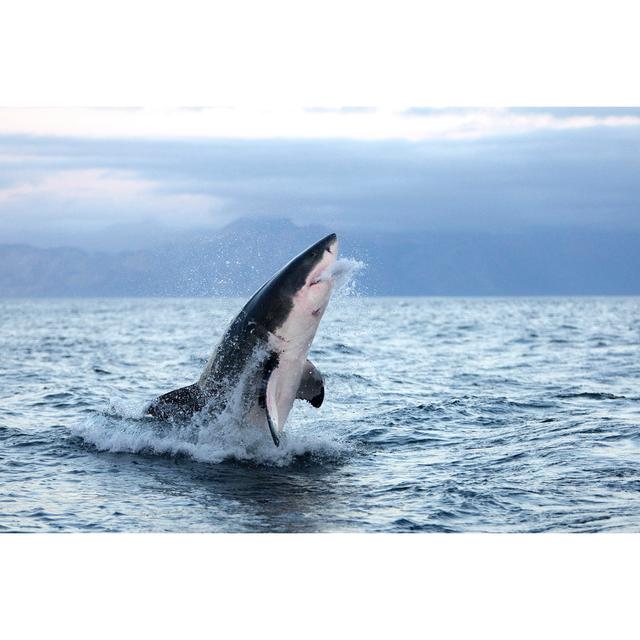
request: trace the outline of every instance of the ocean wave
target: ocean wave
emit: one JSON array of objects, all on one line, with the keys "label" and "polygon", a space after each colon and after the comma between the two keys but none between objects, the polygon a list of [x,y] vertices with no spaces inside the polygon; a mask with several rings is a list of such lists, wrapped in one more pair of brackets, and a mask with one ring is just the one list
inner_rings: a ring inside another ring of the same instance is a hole
[{"label": "ocean wave", "polygon": [[[146,406],[158,393],[193,381],[214,341],[240,302],[200,299],[5,303],[4,352],[0,409],[0,488],[4,500],[0,524],[10,531],[196,531],[200,532],[441,531],[640,531],[639,347],[637,335],[640,300],[465,300],[356,298],[331,301],[310,355],[325,378],[326,399],[319,411],[304,401],[295,403],[279,448],[275,447],[267,430],[247,428],[230,413],[171,423],[146,416]],[[61,333],[84,339],[53,354],[38,349],[40,338]],[[550,345],[549,337],[571,338],[570,345]],[[535,345],[512,342],[536,332]],[[16,313],[25,315],[18,335],[15,330]],[[560,328],[561,324],[577,324],[580,333]],[[70,311],[75,306],[83,311],[75,320]],[[599,339],[609,345],[596,349]]]},{"label": "ocean wave", "polygon": [[568,392],[557,394],[556,398],[567,399],[576,399],[580,398],[598,400],[617,400],[628,399],[624,396],[606,392]]}]

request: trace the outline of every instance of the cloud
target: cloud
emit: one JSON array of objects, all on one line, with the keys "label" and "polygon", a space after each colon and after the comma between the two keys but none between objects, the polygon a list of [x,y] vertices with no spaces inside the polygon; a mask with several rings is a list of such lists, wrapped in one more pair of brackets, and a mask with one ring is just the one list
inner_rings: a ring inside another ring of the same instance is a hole
[{"label": "cloud", "polygon": [[403,140],[413,141],[475,139],[508,135],[522,135],[538,131],[608,127],[640,127],[640,111],[632,109],[587,109],[529,108],[507,109],[469,108],[384,108],[346,106],[279,109],[246,109],[227,107],[206,108],[146,109],[141,108],[121,109],[24,109],[10,108],[0,110],[0,135],[25,134],[37,136],[67,136],[99,138],[170,139],[242,139],[247,140],[292,139]]},{"label": "cloud", "polygon": [[149,219],[174,227],[210,224],[216,211],[222,210],[222,201],[212,195],[177,191],[173,193],[162,192],[159,184],[151,180],[138,177],[134,172],[127,170],[112,170],[101,168],[78,168],[46,172],[40,168],[31,176],[0,189],[0,228],[29,231],[43,227],[70,228],[77,230],[100,229],[108,225],[120,223],[135,223]]},{"label": "cloud", "polygon": [[0,241],[34,241],[37,230],[41,242],[59,243],[61,235],[73,229],[105,229],[115,224],[139,223],[140,240],[147,235],[143,227],[213,228],[242,216],[287,217],[298,223],[319,223],[339,228],[414,229],[518,230],[537,226],[624,229],[640,229],[640,186],[636,176],[640,174],[640,127],[595,127],[534,130],[526,134],[483,137],[473,139],[356,141],[352,140],[167,140],[0,136]]},{"label": "cloud", "polygon": [[334,113],[343,114],[360,114],[375,113],[379,110],[374,107],[358,106],[348,106],[336,108],[326,107],[312,107],[304,108],[303,111],[307,113],[320,114]]}]

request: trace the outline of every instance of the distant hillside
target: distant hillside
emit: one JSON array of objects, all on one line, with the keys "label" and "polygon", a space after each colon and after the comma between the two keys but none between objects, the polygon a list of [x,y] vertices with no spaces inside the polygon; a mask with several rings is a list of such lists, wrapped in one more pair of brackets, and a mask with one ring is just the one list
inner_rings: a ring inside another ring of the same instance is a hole
[{"label": "distant hillside", "polygon": [[[404,232],[390,233],[359,231],[340,232],[341,254],[363,259],[368,267],[360,278],[360,291],[374,295],[503,295],[640,294],[640,233],[540,229],[520,233],[428,232]],[[162,296],[247,295],[300,250],[332,230],[319,226],[299,227],[286,220],[255,220],[241,219],[217,232],[181,237],[179,241],[152,249],[114,253],[89,251],[73,248],[44,249],[21,245],[0,245],[0,296]]]}]

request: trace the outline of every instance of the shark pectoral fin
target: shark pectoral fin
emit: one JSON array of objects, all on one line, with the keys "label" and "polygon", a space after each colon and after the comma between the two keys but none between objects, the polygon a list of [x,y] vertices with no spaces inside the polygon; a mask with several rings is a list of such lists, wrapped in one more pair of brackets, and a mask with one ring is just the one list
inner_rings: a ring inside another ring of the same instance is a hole
[{"label": "shark pectoral fin", "polygon": [[169,392],[158,397],[149,407],[148,412],[150,415],[164,419],[175,417],[189,417],[203,408],[206,403],[205,397],[199,384],[196,383],[191,385]]},{"label": "shark pectoral fin", "polygon": [[307,401],[317,409],[322,405],[324,398],[324,384],[322,376],[316,367],[308,360],[306,360],[300,384],[296,396],[297,399],[302,399]]},{"label": "shark pectoral fin", "polygon": [[276,389],[278,374],[277,368],[267,367],[263,377],[259,399],[259,404],[265,410],[268,426],[275,445],[279,447],[280,439],[278,433],[278,415],[276,399]]}]

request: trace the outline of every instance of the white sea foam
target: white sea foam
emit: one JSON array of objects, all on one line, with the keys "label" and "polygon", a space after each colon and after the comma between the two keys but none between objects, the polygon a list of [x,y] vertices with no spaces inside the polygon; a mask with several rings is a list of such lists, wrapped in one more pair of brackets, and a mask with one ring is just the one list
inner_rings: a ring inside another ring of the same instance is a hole
[{"label": "white sea foam", "polygon": [[114,415],[113,408],[119,402],[111,402],[109,413],[97,414],[72,427],[73,432],[100,451],[178,456],[185,455],[199,462],[218,463],[228,460],[243,461],[272,466],[286,466],[294,462],[297,457],[308,455],[324,459],[336,459],[348,452],[348,445],[329,435],[310,432],[298,433],[293,428],[283,433],[279,447],[275,447],[270,435],[266,430],[242,423],[234,414],[232,409],[228,409],[216,416],[208,415],[206,411],[196,415],[189,421],[170,423],[160,423],[155,419],[143,417],[142,410],[134,419],[129,405],[124,407],[123,415]]},{"label": "white sea foam", "polygon": [[106,413],[113,416],[133,419],[138,418],[144,414],[149,403],[144,401],[134,400],[124,397],[114,397],[109,400],[109,404]]}]

